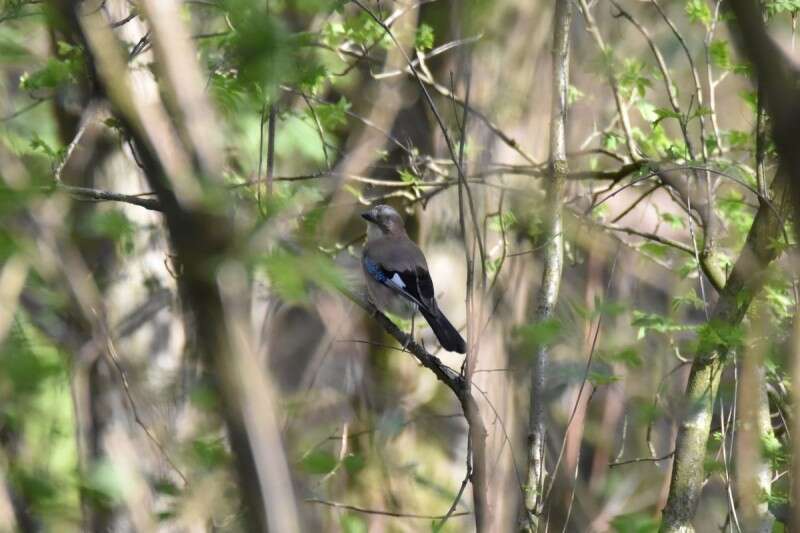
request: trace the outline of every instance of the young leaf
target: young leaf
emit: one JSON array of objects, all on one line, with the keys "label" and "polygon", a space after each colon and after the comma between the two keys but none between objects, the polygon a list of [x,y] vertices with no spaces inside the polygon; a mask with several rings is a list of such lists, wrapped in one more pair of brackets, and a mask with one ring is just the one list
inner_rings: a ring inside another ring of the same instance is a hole
[{"label": "young leaf", "polygon": [[425,23],[421,23],[416,31],[415,40],[415,48],[422,50],[428,50],[434,47],[434,35],[433,28],[429,25]]},{"label": "young leaf", "polygon": [[712,18],[711,12],[706,0],[689,0],[686,4],[686,12],[689,18],[693,22],[700,23],[709,28]]},{"label": "young leaf", "polygon": [[303,470],[311,474],[320,475],[326,474],[334,470],[338,463],[336,457],[330,453],[322,450],[314,450],[305,455],[302,459],[301,463]]}]

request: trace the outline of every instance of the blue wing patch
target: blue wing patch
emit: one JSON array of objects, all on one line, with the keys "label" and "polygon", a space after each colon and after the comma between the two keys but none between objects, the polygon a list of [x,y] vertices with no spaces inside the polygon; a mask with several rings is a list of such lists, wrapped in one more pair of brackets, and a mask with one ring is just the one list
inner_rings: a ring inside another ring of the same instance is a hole
[{"label": "blue wing patch", "polygon": [[388,278],[379,264],[364,256],[363,262],[365,267],[367,271],[374,279],[382,284],[386,282]]},{"label": "blue wing patch", "polygon": [[414,304],[420,307],[427,307],[427,302],[433,298],[433,287],[430,277],[425,269],[419,268],[414,272],[409,271],[399,272],[388,271],[377,262],[365,256],[363,259],[363,264],[366,271],[370,276],[378,282],[398,292]]}]

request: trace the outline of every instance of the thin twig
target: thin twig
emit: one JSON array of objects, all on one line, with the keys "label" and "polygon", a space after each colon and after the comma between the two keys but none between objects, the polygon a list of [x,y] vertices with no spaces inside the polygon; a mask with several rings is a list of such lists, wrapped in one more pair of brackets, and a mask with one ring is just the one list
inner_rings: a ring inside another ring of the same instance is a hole
[{"label": "thin twig", "polygon": [[135,401],[132,394],[126,372],[122,365],[118,353],[112,340],[110,331],[104,320],[96,313],[95,318],[100,326],[105,339],[108,355],[118,373],[125,395],[127,399],[136,424],[139,425],[147,437],[158,450],[167,463],[178,475],[186,486],[188,484],[188,480],[181,470],[171,458],[162,444],[146,425],[140,415]]},{"label": "thin twig", "polygon": [[[369,509],[361,507],[330,501],[324,500],[317,498],[306,498],[304,501],[308,503],[314,503],[336,508],[346,509],[352,511],[361,513],[402,518],[424,519],[431,520],[442,520],[447,515],[427,515],[407,513],[396,512],[384,510]],[[469,512],[457,512],[450,516],[462,516],[469,515]]]},{"label": "thin twig", "polygon": [[620,466],[637,463],[646,462],[652,462],[656,463],[670,458],[674,456],[675,452],[673,449],[673,451],[663,456],[659,457],[641,457],[628,460],[621,461],[609,463],[609,468],[614,468]]},{"label": "thin twig", "polygon": [[268,126],[267,149],[267,167],[266,171],[267,193],[267,199],[271,201],[273,193],[273,185],[275,158],[276,117],[276,104],[272,101],[269,106],[268,118],[269,122]]},{"label": "thin twig", "polygon": [[456,496],[448,511],[438,524],[436,524],[433,528],[434,533],[439,532],[443,527],[449,518],[454,515],[455,510],[457,507],[465,490],[470,478],[472,474],[472,452],[471,439],[467,438],[466,468],[466,472]]},{"label": "thin twig", "polygon": [[65,152],[61,160],[56,167],[54,171],[54,179],[57,183],[61,183],[61,176],[62,172],[80,141],[89,125],[93,120],[96,113],[96,106],[91,106],[86,112],[82,118],[80,125],[72,140],[66,148]]},{"label": "thin twig", "polygon": [[154,211],[164,211],[160,201],[154,198],[146,198],[135,195],[129,195],[96,189],[84,187],[71,186],[60,184],[55,189],[63,191],[81,200],[98,201],[109,201],[126,203],[139,206]]},{"label": "thin twig", "polygon": [[15,111],[11,112],[10,114],[0,118],[0,123],[9,121],[33,109],[39,105],[48,100],[43,98],[37,98],[32,102]]}]

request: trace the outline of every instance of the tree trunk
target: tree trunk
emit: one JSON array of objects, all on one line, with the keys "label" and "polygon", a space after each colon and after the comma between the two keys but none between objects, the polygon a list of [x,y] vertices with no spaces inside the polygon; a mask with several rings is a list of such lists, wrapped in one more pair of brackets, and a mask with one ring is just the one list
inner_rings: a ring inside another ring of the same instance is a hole
[{"label": "tree trunk", "polygon": [[[558,297],[563,267],[564,244],[562,230],[562,209],[564,184],[568,168],[566,153],[567,96],[569,84],[569,32],[572,15],[572,4],[567,0],[557,0],[554,19],[552,62],[553,75],[550,135],[550,178],[547,183],[547,204],[551,208],[547,229],[542,237],[546,244],[541,255],[544,266],[541,285],[537,298],[536,322],[541,323],[552,318]],[[544,398],[545,394],[545,377],[549,356],[549,347],[541,344],[536,350],[531,376],[529,415],[529,426],[527,442],[528,460],[526,491],[524,502],[525,514],[522,528],[533,532],[538,528],[543,507],[545,481],[547,477],[545,458],[546,438]]]},{"label": "tree trunk", "polygon": [[[691,522],[699,500],[705,475],[703,466],[717,392],[727,353],[726,347],[721,345],[705,345],[695,356],[685,394],[685,411],[678,433],[670,487],[661,527],[661,532],[679,532],[694,531]],[[774,242],[782,238],[782,219],[787,211],[788,200],[785,174],[780,167],[772,186],[774,199],[771,205],[762,202],[747,237],[746,243],[722,292],[709,322],[709,327],[725,329],[739,327],[750,304],[762,287],[768,266],[780,253]]]}]

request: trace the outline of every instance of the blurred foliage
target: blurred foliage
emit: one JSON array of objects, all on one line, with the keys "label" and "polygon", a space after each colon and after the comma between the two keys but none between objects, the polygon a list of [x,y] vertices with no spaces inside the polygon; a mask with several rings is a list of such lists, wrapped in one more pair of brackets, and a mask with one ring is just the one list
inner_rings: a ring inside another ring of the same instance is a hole
[{"label": "blurred foliage", "polygon": [[[655,168],[669,168],[695,192],[712,181],[712,213],[722,226],[711,263],[727,276],[738,258],[760,203],[755,196],[758,92],[749,89],[753,71],[739,56],[712,1],[686,0],[666,7],[688,42],[707,91],[710,71],[718,99],[699,99],[681,44],[657,15],[633,5],[666,56],[679,108],[665,95],[663,74],[634,30],[594,7],[611,45],[596,51],[578,23],[574,29],[573,76],[569,89],[571,146],[570,171],[600,176],[632,162],[627,143],[635,144],[643,164],[622,177],[569,180],[565,230],[567,271],[555,319],[537,322],[531,305],[548,216],[539,177],[547,166],[518,158],[514,149],[535,146],[536,160],[544,162],[549,98],[539,69],[550,50],[531,28],[549,29],[550,9],[516,2],[365,3],[392,26],[425,76],[452,139],[461,137],[462,107],[440,93],[465,94],[463,66],[472,60],[475,108],[516,141],[498,141],[477,114],[469,114],[464,150],[486,247],[487,294],[492,310],[480,333],[499,337],[484,343],[487,382],[501,375],[506,411],[490,413],[500,450],[524,471],[529,366],[538,345],[553,345],[548,387],[553,435],[560,445],[578,387],[587,382],[591,391],[574,478],[588,487],[579,493],[573,525],[581,531],[601,509],[609,512],[607,530],[644,533],[658,529],[659,495],[647,493],[669,474],[661,470],[608,470],[614,455],[645,456],[668,449],[684,376],[678,371],[698,353],[719,350],[732,365],[758,334],[749,317],[738,326],[707,320],[716,297],[700,269],[705,235],[696,212],[663,183],[630,212],[624,210],[659,179]],[[336,0],[183,2],[181,20],[190,27],[224,144],[224,182],[231,190],[231,219],[244,236],[235,248],[253,284],[269,294],[253,298],[278,325],[264,328],[266,351],[291,355],[285,369],[275,370],[287,458],[300,495],[397,513],[440,515],[452,504],[464,475],[465,433],[458,403],[425,370],[361,322],[360,312],[322,298],[352,285],[363,228],[330,214],[378,200],[398,205],[423,237],[438,287],[461,281],[462,251],[454,166],[442,149],[441,133],[414,79],[403,72],[378,79],[395,45],[384,29],[353,3]],[[134,329],[117,308],[85,310],[75,292],[92,272],[111,303],[129,311],[133,300],[168,287],[176,300],[175,278],[182,274],[162,240],[161,220],[142,217],[131,205],[86,202],[70,185],[146,193],[127,134],[113,115],[83,133],[93,148],[69,147],[90,96],[90,58],[82,44],[59,29],[40,1],[7,0],[0,4],[0,101],[0,280],[16,259],[26,261],[24,301],[10,296],[11,322],[0,346],[0,478],[47,531],[77,531],[83,526],[82,505],[110,513],[122,513],[144,485],[153,499],[154,522],[179,529],[193,513],[220,530],[241,529],[241,504],[211,378],[191,365],[192,340],[166,338],[177,325],[157,313]],[[776,477],[788,469],[789,334],[796,311],[796,282],[783,256],[770,269],[752,307],[768,310],[769,343],[763,354],[775,432],[760,437],[762,451]],[[99,317],[131,332],[119,367],[104,358],[97,371],[115,399],[93,414],[126,429],[136,453],[156,459],[137,476],[106,452],[82,462],[89,451],[79,449],[75,375],[84,376]],[[344,507],[314,506],[298,502],[312,529],[352,532],[437,530],[436,520],[372,515]],[[142,17],[136,14],[115,30],[128,51],[132,73],[156,73]],[[764,1],[764,14],[785,31],[800,11],[798,0]],[[715,484],[727,476],[719,452],[727,437],[718,430],[708,448],[706,469]],[[363,175],[348,171],[355,145],[385,134],[394,137],[368,153]],[[274,110],[276,179],[267,199],[265,183],[270,109]],[[605,82],[615,79],[632,126],[628,140]],[[679,241],[695,253],[643,235],[629,239],[613,227],[638,229]],[[729,414],[736,390],[728,369],[717,409]],[[777,477],[769,501],[786,502],[790,476]],[[559,527],[567,515],[559,477],[552,513]],[[517,503],[520,482],[512,468],[505,487],[510,509]],[[395,122],[375,124],[393,105],[383,87],[402,103]],[[763,138],[767,176],[775,174],[775,148]],[[472,516],[451,517],[443,531],[464,531]],[[134,415],[121,381],[124,373],[143,414]],[[68,160],[78,170],[64,169],[71,182],[54,183],[54,170]],[[711,487],[708,516],[728,505]],[[795,246],[776,236],[769,246],[781,253]],[[66,268],[82,261],[88,269],[76,280]],[[340,331],[331,326],[332,318],[351,321]],[[472,511],[468,493],[456,510]],[[171,461],[192,481],[185,487]],[[292,329],[297,338],[283,338],[279,328]],[[456,369],[462,362],[436,352]],[[394,181],[385,188],[365,179]],[[170,352],[166,363],[153,353]],[[631,505],[612,507],[616,497]]]}]

